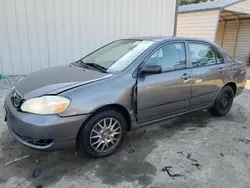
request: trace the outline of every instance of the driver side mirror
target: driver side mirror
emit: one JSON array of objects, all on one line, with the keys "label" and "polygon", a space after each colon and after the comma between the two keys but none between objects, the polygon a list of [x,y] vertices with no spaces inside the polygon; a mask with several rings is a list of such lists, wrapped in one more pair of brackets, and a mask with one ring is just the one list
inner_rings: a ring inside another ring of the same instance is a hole
[{"label": "driver side mirror", "polygon": [[143,67],[142,68],[140,72],[141,75],[152,74],[158,74],[162,72],[162,66],[160,65],[155,65],[151,64],[151,65],[149,64],[147,65],[146,65]]}]

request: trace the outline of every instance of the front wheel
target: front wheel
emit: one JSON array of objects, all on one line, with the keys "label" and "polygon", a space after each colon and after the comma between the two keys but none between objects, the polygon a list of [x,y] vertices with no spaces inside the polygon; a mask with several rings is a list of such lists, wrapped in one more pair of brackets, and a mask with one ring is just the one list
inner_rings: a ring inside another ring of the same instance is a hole
[{"label": "front wheel", "polygon": [[233,89],[229,86],[225,86],[220,92],[219,95],[218,95],[213,107],[212,107],[210,111],[212,115],[219,116],[223,116],[227,114],[231,108],[233,101],[234,97],[234,93]]},{"label": "front wheel", "polygon": [[127,126],[126,120],[124,118],[121,114],[115,111],[111,110],[106,110],[108,111],[103,111],[96,114],[92,117],[90,119],[86,124],[80,131],[78,137],[78,143],[79,149],[83,150],[87,154],[91,157],[95,158],[104,157],[114,153],[118,149],[122,143],[126,134]]}]

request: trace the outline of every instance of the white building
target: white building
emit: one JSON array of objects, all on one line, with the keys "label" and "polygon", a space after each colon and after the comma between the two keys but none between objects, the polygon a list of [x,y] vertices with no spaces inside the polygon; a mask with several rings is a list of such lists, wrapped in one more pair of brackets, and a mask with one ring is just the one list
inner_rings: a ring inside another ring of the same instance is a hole
[{"label": "white building", "polygon": [[21,75],[26,74],[48,67],[69,63],[79,59],[91,51],[106,43],[116,39],[137,36],[154,36],[158,35],[173,36],[175,31],[177,0],[0,0],[0,74],[7,75]]}]

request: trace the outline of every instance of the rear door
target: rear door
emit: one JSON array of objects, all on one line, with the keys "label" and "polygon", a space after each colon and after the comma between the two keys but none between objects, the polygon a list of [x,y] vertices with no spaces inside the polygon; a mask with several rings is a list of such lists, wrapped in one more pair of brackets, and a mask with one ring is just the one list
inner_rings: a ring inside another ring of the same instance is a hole
[{"label": "rear door", "polygon": [[231,68],[229,65],[225,64],[221,54],[216,48],[211,45],[207,43],[199,42],[189,42],[189,55],[192,68],[193,78],[192,90],[191,94],[190,107],[191,111],[193,109],[205,107],[215,100],[219,90],[223,87],[225,80],[226,72]]},{"label": "rear door", "polygon": [[151,121],[182,112],[188,109],[191,95],[191,85],[192,81],[190,68],[188,67],[186,50],[184,42],[177,42],[173,43],[170,43],[163,45],[150,55],[148,59],[145,60],[145,64],[158,64],[162,66],[163,72],[159,74],[155,74],[143,76],[139,76],[138,80],[137,91],[137,99],[138,119],[138,123],[140,124]]}]

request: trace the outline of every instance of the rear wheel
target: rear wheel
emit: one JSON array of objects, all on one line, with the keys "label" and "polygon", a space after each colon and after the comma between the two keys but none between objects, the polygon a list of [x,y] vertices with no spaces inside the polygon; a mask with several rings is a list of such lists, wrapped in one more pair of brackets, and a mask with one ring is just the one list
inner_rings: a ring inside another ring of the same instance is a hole
[{"label": "rear wheel", "polygon": [[124,139],[126,133],[127,127],[126,121],[121,114],[117,112],[112,110],[108,110],[95,114],[80,131],[78,137],[78,147],[91,157],[96,158],[100,157],[104,157],[114,153],[121,145]]},{"label": "rear wheel", "polygon": [[231,108],[233,101],[234,97],[234,93],[233,89],[229,86],[225,86],[220,92],[219,95],[218,95],[213,107],[212,106],[211,111],[210,109],[212,115],[219,116],[223,116],[227,114]]}]

